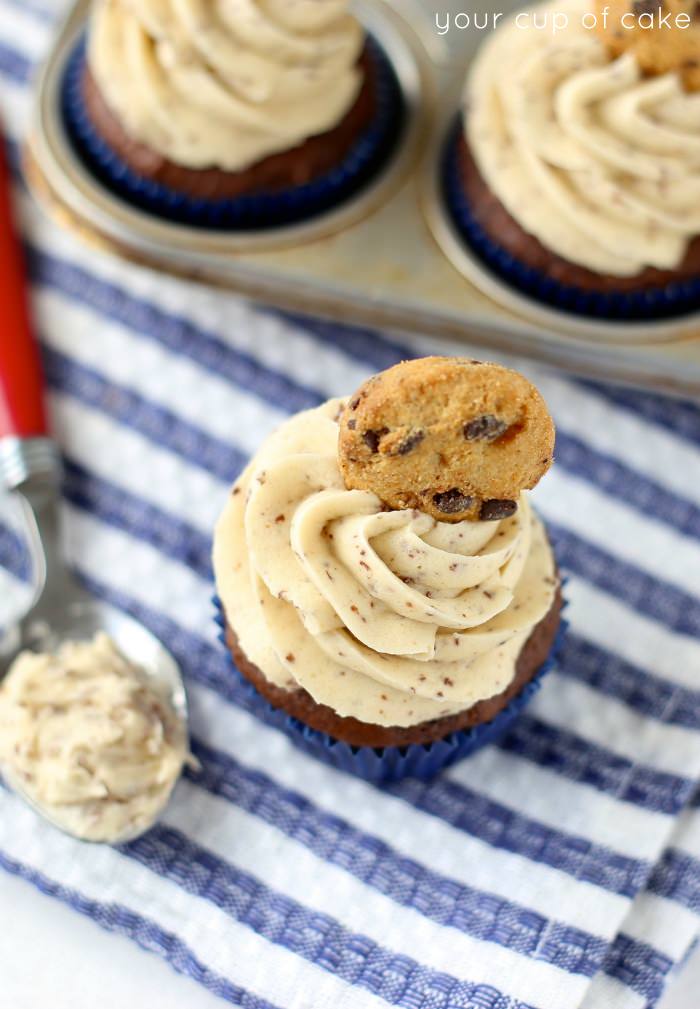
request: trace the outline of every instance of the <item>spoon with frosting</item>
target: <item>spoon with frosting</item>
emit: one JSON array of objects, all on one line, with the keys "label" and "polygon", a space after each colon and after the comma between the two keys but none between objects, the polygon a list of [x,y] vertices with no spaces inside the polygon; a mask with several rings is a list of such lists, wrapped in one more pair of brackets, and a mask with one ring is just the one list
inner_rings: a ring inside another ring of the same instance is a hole
[{"label": "spoon with frosting", "polygon": [[71,575],[63,558],[59,508],[61,467],[58,449],[48,434],[38,350],[33,337],[21,253],[11,217],[9,177],[0,136],[0,315],[4,321],[0,344],[0,487],[16,496],[27,532],[36,588],[30,609],[18,622],[0,632],[0,772],[2,779],[53,824],[82,839],[115,843],[132,839],[151,827],[166,804],[189,754],[186,697],[180,671],[172,655],[144,626],[93,598]]}]

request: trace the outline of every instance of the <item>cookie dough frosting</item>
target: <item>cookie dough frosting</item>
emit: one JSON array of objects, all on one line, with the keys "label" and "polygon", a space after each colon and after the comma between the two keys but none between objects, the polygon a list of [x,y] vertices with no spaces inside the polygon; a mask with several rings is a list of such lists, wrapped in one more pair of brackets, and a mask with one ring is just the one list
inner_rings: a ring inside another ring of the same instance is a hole
[{"label": "cookie dough frosting", "polygon": [[353,104],[363,81],[357,63],[365,38],[360,24],[347,13],[347,0],[96,0],[89,40],[89,67],[103,97],[133,137],[175,163],[193,169],[214,167],[229,171],[243,170],[269,155],[290,149],[308,138],[334,128]]},{"label": "cookie dough frosting", "polygon": [[97,841],[116,841],[144,830],[165,804],[188,756],[186,736],[167,699],[156,693],[139,669],[125,659],[106,634],[98,634],[92,642],[66,642],[55,655],[24,652],[19,656],[0,687],[0,768],[10,784],[16,784],[35,804],[46,811],[52,821],[77,837]]},{"label": "cookie dough frosting", "polygon": [[526,639],[553,604],[558,582],[554,560],[543,528],[524,493],[514,516],[501,521],[444,523],[415,510],[387,510],[371,491],[346,489],[337,461],[338,416],[344,402],[336,399],[319,408],[296,415],[268,439],[234,487],[215,533],[214,562],[218,590],[230,625],[249,660],[276,686],[292,691],[304,688],[317,703],[327,705],[338,714],[381,726],[409,726],[459,712],[506,689],[514,675],[516,661]]},{"label": "cookie dough frosting", "polygon": [[[465,135],[480,172],[512,217],[551,251],[596,273],[633,277],[647,267],[672,270],[681,264],[691,238],[700,233],[700,94],[684,92],[679,73],[645,79],[632,52],[611,62],[603,41],[582,23],[589,6],[585,0],[554,0],[503,23],[482,48],[467,81],[465,96]],[[552,35],[552,12],[567,13],[569,27]]]}]

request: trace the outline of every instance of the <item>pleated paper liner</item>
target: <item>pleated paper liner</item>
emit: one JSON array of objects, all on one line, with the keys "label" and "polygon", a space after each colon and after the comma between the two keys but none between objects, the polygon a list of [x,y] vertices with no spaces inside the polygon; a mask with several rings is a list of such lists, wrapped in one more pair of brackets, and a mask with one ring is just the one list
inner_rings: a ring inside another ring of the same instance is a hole
[{"label": "pleated paper liner", "polygon": [[229,670],[245,693],[246,706],[265,723],[283,731],[296,746],[329,765],[373,783],[397,782],[409,776],[428,782],[446,768],[501,737],[538,691],[545,676],[555,666],[568,622],[562,619],[548,657],[533,677],[492,721],[452,733],[444,738],[428,744],[413,744],[402,747],[393,746],[380,748],[351,746],[307,725],[280,709],[274,708],[238,670],[225,641],[225,614],[219,598],[215,596],[216,622],[220,630],[219,637],[227,653]]}]

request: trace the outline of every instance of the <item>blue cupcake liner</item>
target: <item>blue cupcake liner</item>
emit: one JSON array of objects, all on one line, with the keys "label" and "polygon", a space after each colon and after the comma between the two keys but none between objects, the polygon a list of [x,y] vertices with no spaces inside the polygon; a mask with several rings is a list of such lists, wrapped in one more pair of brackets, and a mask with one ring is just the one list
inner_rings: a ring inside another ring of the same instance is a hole
[{"label": "blue cupcake liner", "polygon": [[[225,615],[220,599],[214,595],[215,621],[219,628],[219,639],[225,647],[229,667],[245,696],[246,708],[267,724],[284,732],[295,746],[331,766],[376,784],[396,782],[410,776],[428,782],[444,769],[501,737],[541,687],[543,678],[554,666],[561,648],[568,622],[562,618],[554,641],[547,658],[535,675],[492,721],[454,732],[440,740],[427,744],[413,744],[403,747],[394,746],[379,748],[351,746],[307,725],[283,710],[273,707],[241,673],[235,663],[225,640]],[[567,607],[564,600],[560,613]]]},{"label": "blue cupcake liner", "polygon": [[195,198],[138,175],[109,146],[94,128],[85,108],[82,95],[82,81],[86,60],[86,41],[84,36],[76,45],[67,63],[62,86],[61,111],[68,136],[83,163],[104,186],[120,197],[154,215],[194,227],[218,230],[258,230],[287,225],[309,219],[343,202],[356,193],[375,176],[395,150],[403,131],[405,110],[401,87],[391,62],[375,39],[367,37],[367,49],[376,73],[376,112],[371,124],[332,171],[306,184],[267,194],[250,194],[219,200]]},{"label": "blue cupcake liner", "polygon": [[464,242],[492,272],[521,292],[559,310],[604,320],[623,321],[644,321],[674,318],[700,309],[700,276],[639,292],[595,292],[564,284],[522,262],[497,244],[476,219],[462,183],[459,161],[459,142],[463,123],[459,115],[448,132],[441,163],[441,189],[447,211]]}]

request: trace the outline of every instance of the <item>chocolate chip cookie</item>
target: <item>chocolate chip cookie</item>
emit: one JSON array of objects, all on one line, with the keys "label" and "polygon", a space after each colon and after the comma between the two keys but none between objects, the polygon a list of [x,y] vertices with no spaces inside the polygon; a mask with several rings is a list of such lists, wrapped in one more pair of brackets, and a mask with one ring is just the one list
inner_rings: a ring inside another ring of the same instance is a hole
[{"label": "chocolate chip cookie", "polygon": [[541,395],[523,375],[499,365],[461,358],[429,357],[403,362],[368,380],[348,401],[340,419],[339,462],[347,488],[371,490],[394,509],[416,508],[442,521],[493,520],[514,514],[521,490],[533,487],[551,464],[554,444],[554,426]]},{"label": "chocolate chip cookie", "polygon": [[[596,0],[596,9],[598,30],[614,57],[629,51],[634,53],[641,68],[648,74],[661,74],[673,71],[680,71],[685,87],[691,91],[700,91],[700,6],[697,0]],[[609,10],[606,24],[603,18],[603,12],[607,6]]]}]

